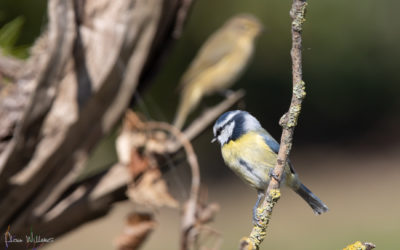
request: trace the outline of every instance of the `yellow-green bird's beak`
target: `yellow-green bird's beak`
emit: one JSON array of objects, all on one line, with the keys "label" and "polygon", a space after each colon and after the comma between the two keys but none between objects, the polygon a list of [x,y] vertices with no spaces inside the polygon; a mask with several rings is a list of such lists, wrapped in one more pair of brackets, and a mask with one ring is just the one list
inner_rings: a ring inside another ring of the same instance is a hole
[{"label": "yellow-green bird's beak", "polygon": [[211,143],[214,143],[217,139],[218,138],[213,138],[211,141]]}]

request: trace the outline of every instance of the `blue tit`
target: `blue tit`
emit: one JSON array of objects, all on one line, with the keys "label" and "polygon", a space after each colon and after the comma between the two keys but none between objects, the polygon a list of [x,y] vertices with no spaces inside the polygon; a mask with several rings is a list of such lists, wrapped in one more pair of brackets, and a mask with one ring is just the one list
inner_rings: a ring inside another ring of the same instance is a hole
[{"label": "blue tit", "polygon": [[240,14],[230,19],[207,40],[201,48],[187,70],[182,77],[180,85],[182,89],[180,101],[175,118],[173,123],[178,129],[182,128],[188,115],[197,105],[204,95],[210,95],[218,92],[222,92],[231,86],[240,75],[248,63],[253,52],[255,39],[262,30],[262,25],[255,16],[247,14]]},{"label": "blue tit", "polygon": [[[229,167],[245,182],[258,191],[258,198],[256,204],[253,209],[253,222],[257,223],[256,212],[265,191],[268,186],[271,175],[277,159],[277,155],[280,146],[276,140],[264,129],[256,118],[247,112],[238,110],[226,112],[217,119],[213,129],[214,138],[212,142],[216,141],[220,142],[222,154],[225,164]],[[282,181],[305,200],[312,209],[315,214],[320,214],[328,211],[328,207],[304,185],[300,181],[290,161],[285,167]]]}]

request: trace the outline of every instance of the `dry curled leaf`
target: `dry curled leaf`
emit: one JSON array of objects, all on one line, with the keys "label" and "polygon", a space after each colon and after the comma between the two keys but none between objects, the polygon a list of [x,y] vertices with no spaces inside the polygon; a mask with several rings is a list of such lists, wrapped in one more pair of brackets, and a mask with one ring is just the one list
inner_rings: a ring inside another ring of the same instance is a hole
[{"label": "dry curled leaf", "polygon": [[146,144],[147,138],[143,131],[143,123],[135,113],[129,110],[128,110],[125,115],[123,123],[122,130],[118,136],[116,143],[116,149],[118,157],[120,163],[127,165],[131,162],[132,155],[131,155],[133,151],[137,151],[138,147],[142,147]]},{"label": "dry curled leaf", "polygon": [[119,162],[125,165],[126,165],[130,164],[132,151],[137,150],[137,148],[141,147],[146,144],[147,139],[145,135],[146,134],[141,133],[137,131],[132,131],[125,129],[124,128],[116,140],[116,149],[118,157]]},{"label": "dry curled leaf", "polygon": [[220,209],[220,206],[216,203],[212,203],[198,208],[196,216],[199,224],[200,223],[202,225],[210,222],[213,221],[216,215]]},{"label": "dry curled leaf", "polygon": [[115,241],[116,246],[120,250],[129,250],[138,249],[151,232],[152,232],[156,225],[156,223],[150,214],[144,213],[133,213],[129,214],[124,228],[122,233]]},{"label": "dry curled leaf", "polygon": [[141,156],[137,151],[133,149],[131,153],[131,158],[130,162],[128,166],[129,171],[134,179],[147,170],[149,166],[149,162],[148,158]]},{"label": "dry curled leaf", "polygon": [[145,172],[141,178],[136,182],[130,185],[127,191],[127,195],[131,201],[140,204],[152,207],[159,207],[166,206],[174,208],[178,208],[178,202],[172,197],[168,191],[167,185],[165,181],[162,177],[161,172],[157,169],[152,169]]}]

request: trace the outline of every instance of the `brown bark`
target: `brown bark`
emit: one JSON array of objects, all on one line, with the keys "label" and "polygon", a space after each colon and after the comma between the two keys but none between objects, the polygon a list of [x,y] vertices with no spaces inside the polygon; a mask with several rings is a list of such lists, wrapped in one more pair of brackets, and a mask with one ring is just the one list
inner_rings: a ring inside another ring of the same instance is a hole
[{"label": "brown bark", "polygon": [[[84,166],[90,152],[103,136],[109,132],[121,118],[138,86],[144,86],[148,81],[149,71],[153,73],[169,43],[181,30],[191,1],[183,0],[166,1],[158,0],[98,0],[74,1],[50,0],[48,8],[49,23],[47,31],[38,40],[32,50],[32,55],[24,64],[24,71],[13,79],[13,94],[0,99],[0,199],[0,228],[6,229],[9,224],[14,233],[23,231],[32,227],[42,231],[50,232],[55,236],[75,227],[87,220],[103,214],[110,208],[112,201],[116,200],[128,181],[126,177],[125,169],[117,164],[108,172],[77,186],[74,182]],[[15,97],[19,97],[16,104]]]}]

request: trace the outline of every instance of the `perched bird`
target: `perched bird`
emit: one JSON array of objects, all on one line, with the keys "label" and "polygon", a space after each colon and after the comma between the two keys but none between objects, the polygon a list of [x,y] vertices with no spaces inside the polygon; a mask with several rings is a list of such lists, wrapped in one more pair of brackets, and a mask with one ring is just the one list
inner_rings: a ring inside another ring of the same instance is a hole
[{"label": "perched bird", "polygon": [[180,85],[182,88],[181,97],[177,112],[173,123],[178,129],[182,128],[188,115],[197,105],[204,95],[208,95],[225,90],[230,87],[244,69],[248,62],[254,50],[254,41],[262,29],[262,25],[254,16],[247,14],[240,14],[230,19],[208,39],[200,49],[192,63],[182,77]]},{"label": "perched bird", "polygon": [[[258,191],[258,198],[256,204],[253,209],[253,223],[257,223],[256,211],[267,187],[274,167],[276,163],[279,146],[278,142],[264,129],[256,118],[247,112],[237,110],[235,111],[229,111],[220,116],[217,120],[213,128],[214,139],[211,142],[218,141],[220,144],[223,158],[226,164],[241,178]],[[290,161],[285,167],[282,181],[305,200],[313,210],[315,214],[320,214],[328,211],[328,207],[315,195],[305,186],[300,181]]]}]

